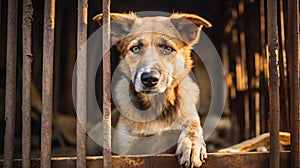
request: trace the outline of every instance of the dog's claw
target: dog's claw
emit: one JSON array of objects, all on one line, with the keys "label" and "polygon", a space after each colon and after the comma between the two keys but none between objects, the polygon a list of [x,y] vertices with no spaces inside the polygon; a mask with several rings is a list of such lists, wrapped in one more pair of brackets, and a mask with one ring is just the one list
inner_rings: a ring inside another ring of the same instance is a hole
[{"label": "dog's claw", "polygon": [[185,161],[183,164],[183,166],[187,168],[189,165],[188,161]]},{"label": "dog's claw", "polygon": [[191,163],[191,168],[193,168],[195,163],[194,162],[193,160]]},{"label": "dog's claw", "polygon": [[182,153],[180,153],[176,155],[178,160],[179,159],[182,157]]}]

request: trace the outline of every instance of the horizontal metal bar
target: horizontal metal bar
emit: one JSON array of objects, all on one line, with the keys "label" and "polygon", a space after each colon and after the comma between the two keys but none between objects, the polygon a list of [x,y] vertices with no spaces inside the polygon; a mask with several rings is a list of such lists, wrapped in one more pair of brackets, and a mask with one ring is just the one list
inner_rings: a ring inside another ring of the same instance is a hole
[{"label": "horizontal metal bar", "polygon": [[[204,168],[215,168],[232,167],[255,168],[264,168],[269,166],[269,153],[255,152],[250,152],[246,153],[209,153],[208,158],[202,166]],[[163,154],[161,155],[146,155],[124,156],[112,156],[112,167],[129,167],[150,168],[154,167],[159,168],[163,168],[167,166],[169,168],[181,168],[174,154]],[[62,167],[67,168],[71,168],[75,167],[76,161],[76,157],[55,157],[51,159],[53,168],[58,168]],[[103,157],[87,157],[87,168],[98,167],[102,168]],[[290,167],[290,152],[280,152],[280,167]],[[40,165],[40,159],[32,159],[32,168],[38,168]],[[16,159],[15,162],[15,168],[21,167],[20,160]],[[0,168],[3,164],[3,160],[0,160]]]}]

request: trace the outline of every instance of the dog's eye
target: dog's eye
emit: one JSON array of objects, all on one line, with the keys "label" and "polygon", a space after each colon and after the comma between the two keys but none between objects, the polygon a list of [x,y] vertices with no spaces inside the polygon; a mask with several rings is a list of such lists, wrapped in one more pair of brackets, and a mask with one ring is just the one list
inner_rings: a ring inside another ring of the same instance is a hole
[{"label": "dog's eye", "polygon": [[140,51],[140,47],[138,46],[134,46],[130,48],[130,51],[134,53],[138,53]]},{"label": "dog's eye", "polygon": [[165,54],[169,54],[175,50],[171,47],[169,45],[168,47],[167,45],[164,49]]}]

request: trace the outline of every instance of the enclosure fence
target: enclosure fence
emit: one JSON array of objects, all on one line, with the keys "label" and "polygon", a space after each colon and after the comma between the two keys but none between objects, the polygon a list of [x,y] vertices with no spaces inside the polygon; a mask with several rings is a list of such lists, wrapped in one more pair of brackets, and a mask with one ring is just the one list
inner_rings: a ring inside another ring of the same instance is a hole
[{"label": "enclosure fence", "polygon": [[[51,157],[52,124],[53,102],[53,70],[54,48],[55,14],[55,0],[45,0],[44,9],[43,57],[42,90],[42,97],[41,144],[40,159],[31,158],[31,97],[30,93],[31,83],[31,65],[33,57],[31,52],[32,48],[32,20],[33,8],[31,0],[23,0],[22,27],[23,58],[22,101],[22,160],[14,159],[14,152],[15,121],[16,91],[17,47],[17,37],[18,9],[18,0],[8,0],[7,39],[6,76],[5,101],[5,114],[4,159],[0,165],[7,168],[21,166],[25,168],[41,166],[46,168],[67,166],[65,167],[71,167],[75,165],[79,168],[85,167],[102,166],[106,168],[118,165],[144,167],[159,166],[167,164],[171,167],[179,167],[174,155],[139,156],[124,156],[120,157],[112,156],[111,149],[111,111],[110,74],[110,28],[108,25],[103,32],[103,51],[109,51],[104,53],[103,72],[103,157],[87,157],[86,150],[86,140],[87,136],[84,128],[86,123],[87,107],[87,49],[83,47],[87,39],[88,0],[78,0],[77,43],[77,53],[84,53],[78,58],[77,73],[77,85],[76,108],[78,116],[83,122],[77,121],[77,125],[76,132],[77,136],[76,145],[77,157],[61,158],[55,158]],[[288,0],[288,26],[287,37],[288,43],[287,48],[288,60],[288,71],[290,78],[289,86],[291,90],[290,92],[291,108],[290,116],[291,132],[291,152],[285,153],[280,153],[279,144],[279,121],[280,113],[278,61],[278,39],[277,0],[267,0],[267,4],[264,8],[267,10],[269,62],[269,80],[270,112],[269,116],[270,134],[270,153],[264,153],[256,154],[249,153],[221,154],[217,153],[209,154],[208,161],[203,165],[209,167],[218,164],[230,164],[229,162],[239,161],[243,163],[253,163],[252,166],[263,167],[267,164],[271,168],[279,167],[282,163],[291,165],[291,167],[300,167],[300,145],[299,141],[300,135],[299,129],[300,125],[299,104],[299,0]],[[110,25],[110,0],[103,0],[103,24]]]}]

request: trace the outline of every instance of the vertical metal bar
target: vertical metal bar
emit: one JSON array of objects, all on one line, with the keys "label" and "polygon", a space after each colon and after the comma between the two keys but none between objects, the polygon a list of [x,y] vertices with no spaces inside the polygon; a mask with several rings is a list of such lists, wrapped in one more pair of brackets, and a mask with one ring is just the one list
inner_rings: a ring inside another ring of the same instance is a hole
[{"label": "vertical metal bar", "polygon": [[292,167],[300,167],[300,134],[299,129],[300,125],[299,102],[299,19],[299,0],[289,0],[288,3],[288,43],[287,47],[288,57],[288,68],[290,80],[290,108],[291,134],[291,153]]},{"label": "vertical metal bar", "polygon": [[45,0],[44,13],[44,24],[43,47],[43,65],[42,88],[42,106],[41,137],[41,167],[46,168],[51,168],[51,151],[52,129],[52,119],[53,105],[52,107],[53,101],[53,62],[54,40],[55,16],[55,0]]},{"label": "vertical metal bar", "polygon": [[280,155],[279,142],[279,120],[280,116],[279,83],[278,70],[279,66],[278,61],[278,38],[277,15],[277,0],[268,0],[267,3],[268,31],[269,65],[269,90],[270,108],[270,112],[269,116],[270,120],[269,126],[270,130],[270,160],[269,164],[270,168],[279,168]]},{"label": "vertical metal bar", "polygon": [[78,12],[77,35],[77,96],[76,100],[77,100],[76,106],[77,114],[77,120],[76,135],[77,139],[76,144],[77,156],[77,160],[76,164],[77,168],[82,168],[86,167],[86,134],[85,129],[87,117],[86,118],[87,112],[87,50],[85,44],[87,37],[87,24],[88,0],[78,0]]},{"label": "vertical metal bar", "polygon": [[31,0],[24,0],[23,3],[23,21],[22,25],[23,31],[23,73],[22,96],[22,167],[25,168],[29,168],[30,166],[31,156],[30,158],[31,148],[31,96],[30,92],[31,84],[31,78],[32,68],[31,70],[32,62],[32,21],[33,9]]},{"label": "vertical metal bar", "polygon": [[103,43],[102,47],[104,56],[103,57],[103,164],[104,168],[107,168],[112,167],[111,154],[111,95],[110,90],[111,92],[110,85],[111,79],[110,52],[110,0],[103,0],[103,5],[102,3],[103,11]]},{"label": "vertical metal bar", "polygon": [[18,0],[12,0],[8,2],[8,8],[7,31],[7,45],[6,80],[5,103],[5,126],[4,149],[4,167],[7,168],[13,167],[14,149],[15,124],[15,117],[16,95],[16,75],[17,53],[17,34],[18,12]]}]

